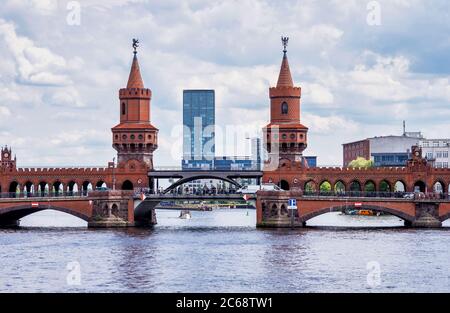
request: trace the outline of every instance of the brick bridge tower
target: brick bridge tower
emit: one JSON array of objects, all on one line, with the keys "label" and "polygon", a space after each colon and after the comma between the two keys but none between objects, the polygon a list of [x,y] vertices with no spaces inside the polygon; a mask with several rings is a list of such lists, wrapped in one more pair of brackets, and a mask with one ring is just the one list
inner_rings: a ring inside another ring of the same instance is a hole
[{"label": "brick bridge tower", "polygon": [[15,156],[13,159],[12,154],[12,150],[6,146],[1,149],[0,162],[0,168],[4,170],[8,170],[11,171],[16,169],[16,160]]},{"label": "brick bridge tower", "polygon": [[138,41],[133,39],[134,55],[130,72],[127,87],[119,90],[120,106],[120,123],[112,128],[113,138],[113,147],[118,153],[118,163],[119,167],[131,160],[135,160],[146,165],[149,170],[153,169],[153,153],[157,148],[157,141],[158,129],[153,126],[150,122],[150,112],[151,90],[144,87],[144,84],[142,79],[136,50]]},{"label": "brick bridge tower", "polygon": [[[263,128],[263,135],[265,146],[269,155],[269,159],[264,168],[265,172],[275,171],[280,172],[287,168],[296,168],[304,166],[302,155],[307,146],[307,134],[308,128],[300,123],[300,108],[301,88],[294,86],[289,66],[287,55],[287,51],[288,37],[282,37],[283,48],[283,56],[277,86],[269,89],[270,105],[270,123]],[[284,189],[289,190],[289,183],[285,180],[278,179],[277,183]]]}]

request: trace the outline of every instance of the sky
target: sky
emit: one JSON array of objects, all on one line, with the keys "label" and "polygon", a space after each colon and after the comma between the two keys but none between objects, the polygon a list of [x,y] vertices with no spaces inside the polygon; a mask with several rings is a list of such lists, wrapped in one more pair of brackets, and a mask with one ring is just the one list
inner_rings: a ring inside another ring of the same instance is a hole
[{"label": "sky", "polygon": [[140,38],[138,57],[145,86],[152,90],[151,121],[159,130],[159,146],[154,155],[155,166],[179,165],[181,157],[182,89],[216,89],[217,154],[249,154],[247,137],[255,136],[269,122],[269,105],[268,88],[276,84],[282,57],[281,35],[289,36],[288,57],[295,86],[302,86],[301,123],[309,127],[309,143],[304,155],[317,155],[319,165],[337,165],[342,163],[342,143],[374,136],[402,134],[402,121],[406,119],[407,131],[420,131],[428,138],[450,138],[450,3],[446,0],[386,0],[381,1],[339,0],[265,1],[261,0],[192,1],[96,0],[76,1],[54,0],[2,0],[0,10],[0,145],[12,146],[20,166],[103,166],[115,156],[110,129],[119,122],[118,90],[126,86],[132,58],[131,38]]}]

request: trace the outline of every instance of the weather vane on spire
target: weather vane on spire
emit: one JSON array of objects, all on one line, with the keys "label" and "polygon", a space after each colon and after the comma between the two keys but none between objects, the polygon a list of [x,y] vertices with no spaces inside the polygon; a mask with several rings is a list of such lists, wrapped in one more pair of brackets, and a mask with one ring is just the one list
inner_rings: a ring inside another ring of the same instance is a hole
[{"label": "weather vane on spire", "polygon": [[132,46],[134,50],[133,54],[134,52],[135,56],[137,53],[137,49],[139,46],[139,40],[137,39],[132,39]]},{"label": "weather vane on spire", "polygon": [[289,37],[283,37],[282,35],[281,39],[283,47],[284,47],[283,52],[285,55],[287,51],[288,40],[289,42]]}]

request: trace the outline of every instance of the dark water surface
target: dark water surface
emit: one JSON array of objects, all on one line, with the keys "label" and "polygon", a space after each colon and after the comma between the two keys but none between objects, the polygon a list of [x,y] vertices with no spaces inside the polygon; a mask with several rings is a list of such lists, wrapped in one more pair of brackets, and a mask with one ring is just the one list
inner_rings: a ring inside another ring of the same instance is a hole
[{"label": "dark water surface", "polygon": [[22,228],[15,230],[0,230],[1,255],[0,268],[0,291],[7,292],[200,292],[441,292],[450,292],[450,229],[434,230],[420,230],[388,227],[403,225],[399,219],[391,216],[375,217],[353,217],[332,213],[317,217],[308,224],[316,227],[299,230],[261,230],[255,228],[255,210],[218,210],[211,212],[194,212],[191,220],[179,220],[177,211],[157,211],[158,225],[153,229],[88,230],[84,222],[59,212],[45,211],[32,215],[22,220]]}]

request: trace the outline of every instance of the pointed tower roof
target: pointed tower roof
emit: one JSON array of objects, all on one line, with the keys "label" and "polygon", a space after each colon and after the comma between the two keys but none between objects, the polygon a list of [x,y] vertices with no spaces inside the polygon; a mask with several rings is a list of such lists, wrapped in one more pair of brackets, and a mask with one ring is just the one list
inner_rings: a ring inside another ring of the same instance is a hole
[{"label": "pointed tower roof", "polygon": [[281,66],[278,80],[277,85],[277,87],[293,87],[293,82],[291,74],[287,57],[287,56],[285,51],[284,54]]},{"label": "pointed tower roof", "polygon": [[284,48],[283,51],[283,57],[281,66],[278,80],[277,85],[277,87],[293,87],[293,82],[291,74],[287,57],[287,47],[289,39],[288,37],[283,37],[282,35],[281,40]]},{"label": "pointed tower roof", "polygon": [[144,86],[142,78],[140,71],[139,63],[135,52],[132,64],[128,81],[127,88],[144,88]]}]

